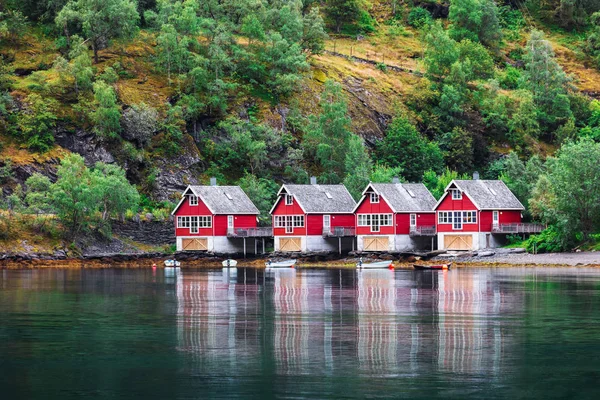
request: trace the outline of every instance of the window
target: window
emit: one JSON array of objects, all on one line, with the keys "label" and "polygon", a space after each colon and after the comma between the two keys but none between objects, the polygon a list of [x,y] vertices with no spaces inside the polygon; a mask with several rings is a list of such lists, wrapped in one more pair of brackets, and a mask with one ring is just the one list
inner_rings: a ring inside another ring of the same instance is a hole
[{"label": "window", "polygon": [[452,195],[452,199],[455,200],[461,200],[462,198],[462,192],[460,190],[456,189],[452,189],[451,191]]},{"label": "window", "polygon": [[493,211],[493,225],[498,225],[499,223],[499,212],[497,211]]},{"label": "window", "polygon": [[198,204],[198,200],[197,196],[193,195],[190,195],[189,200],[190,207],[191,206],[197,206]]},{"label": "window", "polygon": [[460,211],[454,211],[453,214],[453,228],[454,230],[458,230],[462,229],[462,212]]},{"label": "window", "polygon": [[233,229],[234,227],[234,217],[233,215],[229,215],[228,218],[228,229]]},{"label": "window", "polygon": [[370,196],[370,202],[373,203],[379,203],[379,195],[376,193],[371,193]]},{"label": "window", "polygon": [[293,203],[293,196],[288,194],[286,194],[285,197],[285,204],[288,205],[292,205]]},{"label": "window", "polygon": [[331,219],[330,215],[323,215],[323,227],[329,229],[331,225]]},{"label": "window", "polygon": [[287,215],[277,215],[274,219],[275,228],[286,228],[286,233],[292,233],[293,227],[304,227],[304,215],[293,215],[295,216]]},{"label": "window", "polygon": [[198,233],[198,218],[200,217],[194,216],[192,217],[191,218],[190,233]]},{"label": "window", "polygon": [[190,226],[190,217],[188,216],[178,216],[177,219],[177,227],[180,228],[189,228]]},{"label": "window", "polygon": [[275,216],[275,220],[274,223],[276,228],[281,228],[285,227],[285,216]]},{"label": "window", "polygon": [[416,214],[410,214],[410,225],[411,227],[415,227],[417,225],[416,220]]},{"label": "window", "polygon": [[464,211],[463,214],[463,223],[466,224],[476,224],[477,222],[477,212],[475,211]]},{"label": "window", "polygon": [[212,227],[212,216],[200,216],[199,219],[199,227],[202,228],[208,228]]},{"label": "window", "polygon": [[379,232],[381,226],[392,226],[392,214],[358,214],[358,226],[370,226],[372,232]]},{"label": "window", "polygon": [[296,227],[303,227],[304,225],[304,216],[302,215],[298,215],[293,217],[293,226]]},{"label": "window", "polygon": [[332,195],[328,192],[325,192],[326,197],[329,199],[333,199]]},{"label": "window", "polygon": [[443,211],[439,211],[441,212],[438,212],[438,224],[452,224],[452,212]]}]

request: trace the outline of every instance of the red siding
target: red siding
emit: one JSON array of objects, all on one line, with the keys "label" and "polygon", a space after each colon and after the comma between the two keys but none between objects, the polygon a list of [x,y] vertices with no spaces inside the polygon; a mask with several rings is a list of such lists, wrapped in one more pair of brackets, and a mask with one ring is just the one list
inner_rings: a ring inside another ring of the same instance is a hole
[{"label": "red siding", "polygon": [[[356,211],[356,214],[394,214],[391,208],[385,201],[381,196],[379,199],[379,203],[371,203],[369,194],[367,195],[360,204]],[[371,232],[370,227],[360,226],[362,227],[356,226],[356,231],[357,235],[362,235],[371,234],[375,235],[382,234],[394,234],[394,226],[381,226],[379,232]]]},{"label": "red siding", "polygon": [[480,231],[483,232],[491,232],[492,225],[493,213],[492,211],[482,211],[479,213],[480,223]]},{"label": "red siding", "polygon": [[237,228],[253,228],[257,227],[257,215],[234,215],[234,227]]},{"label": "red siding", "polygon": [[[461,210],[468,211],[475,211],[477,208],[464,192],[461,200],[453,200],[451,194],[447,195],[435,211],[457,211]],[[479,224],[463,224],[462,229],[453,229],[453,224],[437,224],[437,212],[436,214],[436,227],[438,232],[475,232],[479,231]]]},{"label": "red siding", "polygon": [[395,215],[396,227],[396,234],[401,235],[409,234],[410,230],[410,213],[399,213]]},{"label": "red siding", "polygon": [[332,214],[331,217],[331,226],[334,227],[355,227],[356,222],[355,215],[353,214]]},{"label": "red siding", "polygon": [[[295,199],[293,201],[293,205],[286,205],[284,200],[284,196],[280,196],[277,200],[276,206],[272,214],[273,216],[278,215],[305,215],[304,212]],[[305,217],[305,227],[296,227],[293,229],[293,233],[286,233],[284,228],[275,228],[274,219],[272,217],[273,231],[274,236],[291,236],[306,235],[306,228],[307,220],[306,216]]]},{"label": "red siding", "polygon": [[430,213],[423,213],[417,214],[417,226],[434,226],[436,222],[436,213],[432,212]]},{"label": "red siding", "polygon": [[323,215],[315,214],[307,215],[306,222],[307,220],[307,235],[322,235],[323,225]]},{"label": "red siding", "polygon": [[[191,234],[189,228],[177,228],[177,221],[175,217],[175,226],[176,236],[199,236],[203,237],[208,236],[226,236],[228,223],[227,220],[227,215],[213,215],[212,228],[199,228],[199,229],[197,234]],[[208,216],[212,214],[206,205],[198,198],[198,206],[190,206],[187,198],[176,211],[175,216]],[[234,215],[234,227],[241,228],[256,227],[256,215]]]},{"label": "red siding", "polygon": [[520,223],[522,222],[521,215],[521,211],[500,211],[499,219],[499,223],[501,224],[516,223]]}]

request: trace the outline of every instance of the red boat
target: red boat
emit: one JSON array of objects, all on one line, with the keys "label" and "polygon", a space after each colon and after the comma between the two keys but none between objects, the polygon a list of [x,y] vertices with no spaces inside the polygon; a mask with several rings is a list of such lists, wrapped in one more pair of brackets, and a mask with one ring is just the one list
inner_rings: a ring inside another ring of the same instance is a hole
[{"label": "red boat", "polygon": [[449,264],[428,265],[421,265],[413,264],[413,268],[417,270],[447,270],[451,269],[452,263],[447,263]]}]

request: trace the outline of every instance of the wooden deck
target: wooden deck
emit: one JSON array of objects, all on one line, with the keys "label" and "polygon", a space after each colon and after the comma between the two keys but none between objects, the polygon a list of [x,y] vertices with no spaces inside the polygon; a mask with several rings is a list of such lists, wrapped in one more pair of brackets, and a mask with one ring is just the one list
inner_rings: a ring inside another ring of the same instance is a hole
[{"label": "wooden deck", "polygon": [[423,226],[411,227],[410,229],[409,236],[413,237],[426,236],[435,236],[436,234],[436,229],[435,225],[430,225],[432,226]]},{"label": "wooden deck", "polygon": [[328,228],[323,228],[323,236],[326,237],[351,237],[356,235],[356,229],[353,227],[332,227]]},{"label": "wooden deck", "polygon": [[227,236],[235,238],[264,238],[273,236],[273,227],[259,227],[257,228],[242,228],[228,229]]},{"label": "wooden deck", "polygon": [[492,233],[501,234],[507,234],[530,233],[538,233],[544,230],[546,227],[545,225],[537,223],[513,223],[509,224],[501,224],[492,228]]}]

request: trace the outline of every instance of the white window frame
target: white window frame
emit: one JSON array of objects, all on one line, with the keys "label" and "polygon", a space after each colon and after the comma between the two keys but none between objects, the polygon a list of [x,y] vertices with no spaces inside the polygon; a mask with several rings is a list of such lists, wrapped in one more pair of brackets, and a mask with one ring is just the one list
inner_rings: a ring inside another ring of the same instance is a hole
[{"label": "white window frame", "polygon": [[190,228],[190,217],[188,216],[178,216],[177,219],[177,227],[180,228]]},{"label": "white window frame", "polygon": [[233,229],[234,227],[234,216],[232,215],[228,215],[228,229]]},{"label": "white window frame", "polygon": [[377,193],[371,192],[370,195],[370,202],[371,204],[375,204],[380,202],[380,197]]},{"label": "white window frame", "polygon": [[438,214],[438,224],[452,224],[453,220],[451,211],[439,211]]},{"label": "white window frame", "polygon": [[458,189],[451,189],[452,200],[462,200],[462,192]]},{"label": "white window frame", "polygon": [[463,224],[477,224],[477,211],[463,211]]},{"label": "white window frame", "polygon": [[293,196],[289,194],[286,194],[285,197],[285,205],[293,205]]},{"label": "white window frame", "polygon": [[370,232],[380,232],[381,226],[393,226],[393,214],[357,214],[357,225],[363,227],[370,227]]},{"label": "white window frame", "polygon": [[495,210],[494,212],[493,210],[493,224],[494,226],[498,226],[499,224],[499,211]]},{"label": "white window frame", "polygon": [[212,216],[199,216],[198,219],[198,224],[199,228],[212,228]]},{"label": "white window frame", "polygon": [[198,206],[198,197],[194,195],[190,195],[189,200],[189,205],[192,206]]},{"label": "white window frame", "polygon": [[199,217],[197,216],[194,216],[190,217],[190,233],[193,234],[197,234],[199,231]]},{"label": "white window frame", "polygon": [[413,213],[411,213],[409,219],[410,217],[410,227],[416,227],[417,223],[417,215]]},{"label": "white window frame", "polygon": [[329,215],[323,215],[323,227],[329,229],[331,228],[331,216]]},{"label": "white window frame", "polygon": [[462,211],[453,211],[453,221],[452,226],[453,230],[462,230],[463,228],[463,217],[462,219],[463,214]]}]

